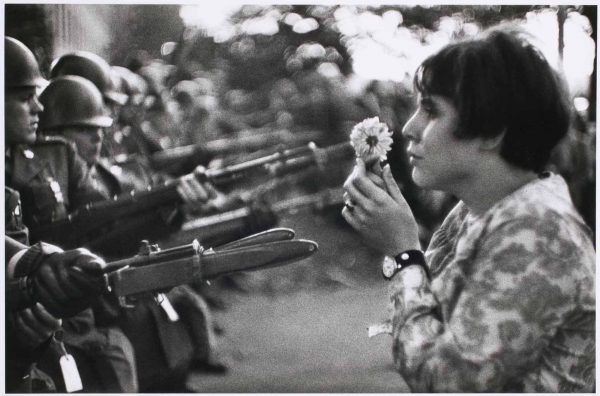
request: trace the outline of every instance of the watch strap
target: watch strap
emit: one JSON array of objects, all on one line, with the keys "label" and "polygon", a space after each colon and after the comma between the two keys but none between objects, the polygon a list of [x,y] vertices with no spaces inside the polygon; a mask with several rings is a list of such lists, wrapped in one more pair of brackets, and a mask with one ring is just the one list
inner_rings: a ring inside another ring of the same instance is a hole
[{"label": "watch strap", "polygon": [[402,269],[411,265],[417,265],[421,266],[424,270],[428,279],[431,279],[430,272],[425,260],[425,256],[423,251],[415,249],[411,249],[403,252],[395,256],[394,259],[397,264],[398,271],[401,271]]}]

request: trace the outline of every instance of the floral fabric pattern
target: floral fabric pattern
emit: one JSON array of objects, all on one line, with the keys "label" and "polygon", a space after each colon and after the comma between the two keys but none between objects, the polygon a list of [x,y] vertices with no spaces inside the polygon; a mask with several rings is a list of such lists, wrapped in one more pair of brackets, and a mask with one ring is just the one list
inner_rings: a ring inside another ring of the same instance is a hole
[{"label": "floral fabric pattern", "polygon": [[496,204],[482,215],[474,216],[462,202],[455,207],[435,234],[426,253],[433,280],[428,282],[421,267],[411,266],[397,274],[390,285],[393,332],[393,354],[396,367],[413,391],[446,392],[593,392],[595,388],[595,253],[588,228],[574,209],[564,180],[559,175],[547,174],[522,187]]}]

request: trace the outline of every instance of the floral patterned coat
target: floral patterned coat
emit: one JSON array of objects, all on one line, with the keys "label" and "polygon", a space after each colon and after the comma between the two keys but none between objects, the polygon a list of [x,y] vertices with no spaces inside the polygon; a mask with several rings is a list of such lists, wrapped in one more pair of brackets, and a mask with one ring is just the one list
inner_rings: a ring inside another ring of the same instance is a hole
[{"label": "floral patterned coat", "polygon": [[429,281],[421,267],[410,266],[395,276],[390,287],[392,307],[393,354],[396,367],[413,391],[446,392],[595,392],[595,253],[589,230],[573,207],[566,184],[560,176],[546,173],[498,202],[484,214],[475,217],[462,202],[454,208],[434,235],[425,255],[433,278]]}]

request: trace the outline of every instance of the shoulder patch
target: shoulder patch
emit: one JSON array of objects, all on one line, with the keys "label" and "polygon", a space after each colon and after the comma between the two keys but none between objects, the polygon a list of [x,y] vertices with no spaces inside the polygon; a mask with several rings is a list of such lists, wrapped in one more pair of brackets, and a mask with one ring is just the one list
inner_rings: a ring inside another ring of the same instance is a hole
[{"label": "shoulder patch", "polygon": [[47,135],[40,135],[36,140],[35,145],[54,144],[59,144],[69,145],[70,141],[65,138],[61,136],[51,135],[53,136]]}]

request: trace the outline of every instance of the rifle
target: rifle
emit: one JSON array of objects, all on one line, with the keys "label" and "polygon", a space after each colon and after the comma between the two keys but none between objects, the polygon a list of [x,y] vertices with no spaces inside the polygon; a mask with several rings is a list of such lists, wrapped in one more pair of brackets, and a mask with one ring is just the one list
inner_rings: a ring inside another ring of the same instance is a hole
[{"label": "rifle", "polygon": [[322,211],[333,206],[343,204],[342,196],[343,192],[341,188],[331,188],[315,193],[301,196],[277,202],[269,206],[265,207],[251,205],[226,212],[191,220],[183,224],[180,231],[172,235],[161,243],[165,246],[171,246],[176,245],[193,236],[203,243],[211,245],[222,243],[271,228],[277,225],[282,214],[296,212],[302,210],[308,210]]},{"label": "rifle", "polygon": [[[317,140],[322,136],[322,132],[312,130],[300,131],[293,133],[287,130],[278,130],[266,132],[254,133],[250,135],[212,140],[205,143],[181,146],[162,150],[154,153],[146,158],[152,169],[164,171],[174,174],[181,173],[192,169],[208,158],[215,158],[245,152],[249,152],[280,145],[291,147]],[[140,161],[139,155],[118,156],[116,160],[121,162]],[[243,131],[247,133],[251,131]]]},{"label": "rifle", "polygon": [[[162,293],[176,286],[241,271],[255,271],[290,264],[308,258],[318,250],[318,245],[313,241],[301,239],[294,239],[295,233],[292,229],[280,228],[268,230],[215,248],[206,249],[195,239],[191,243],[163,250],[156,245],[151,245],[146,241],[142,241],[139,253],[131,257],[106,263],[104,278],[108,291],[118,297],[121,305],[125,307],[131,307],[131,301],[144,295]],[[7,305],[12,310],[20,310],[33,305],[38,301],[33,283],[27,276],[8,282],[6,292]]]},{"label": "rifle", "polygon": [[[171,203],[182,202],[177,190],[178,179],[173,179],[160,186],[150,187],[146,191],[126,193],[110,200],[89,203],[70,214],[64,219],[52,223],[32,226],[30,228],[31,241],[37,241],[42,240],[56,243],[66,248],[78,247],[84,244],[95,233],[99,233],[104,228],[117,220],[144,212]],[[200,167],[193,173],[198,180],[209,182],[219,187],[234,183],[253,172],[257,172],[274,178],[299,171],[311,166],[317,166],[323,170],[327,164],[354,157],[354,150],[349,143],[343,143],[320,149],[313,142],[307,145],[285,150],[263,157],[218,169],[207,169]]]}]

